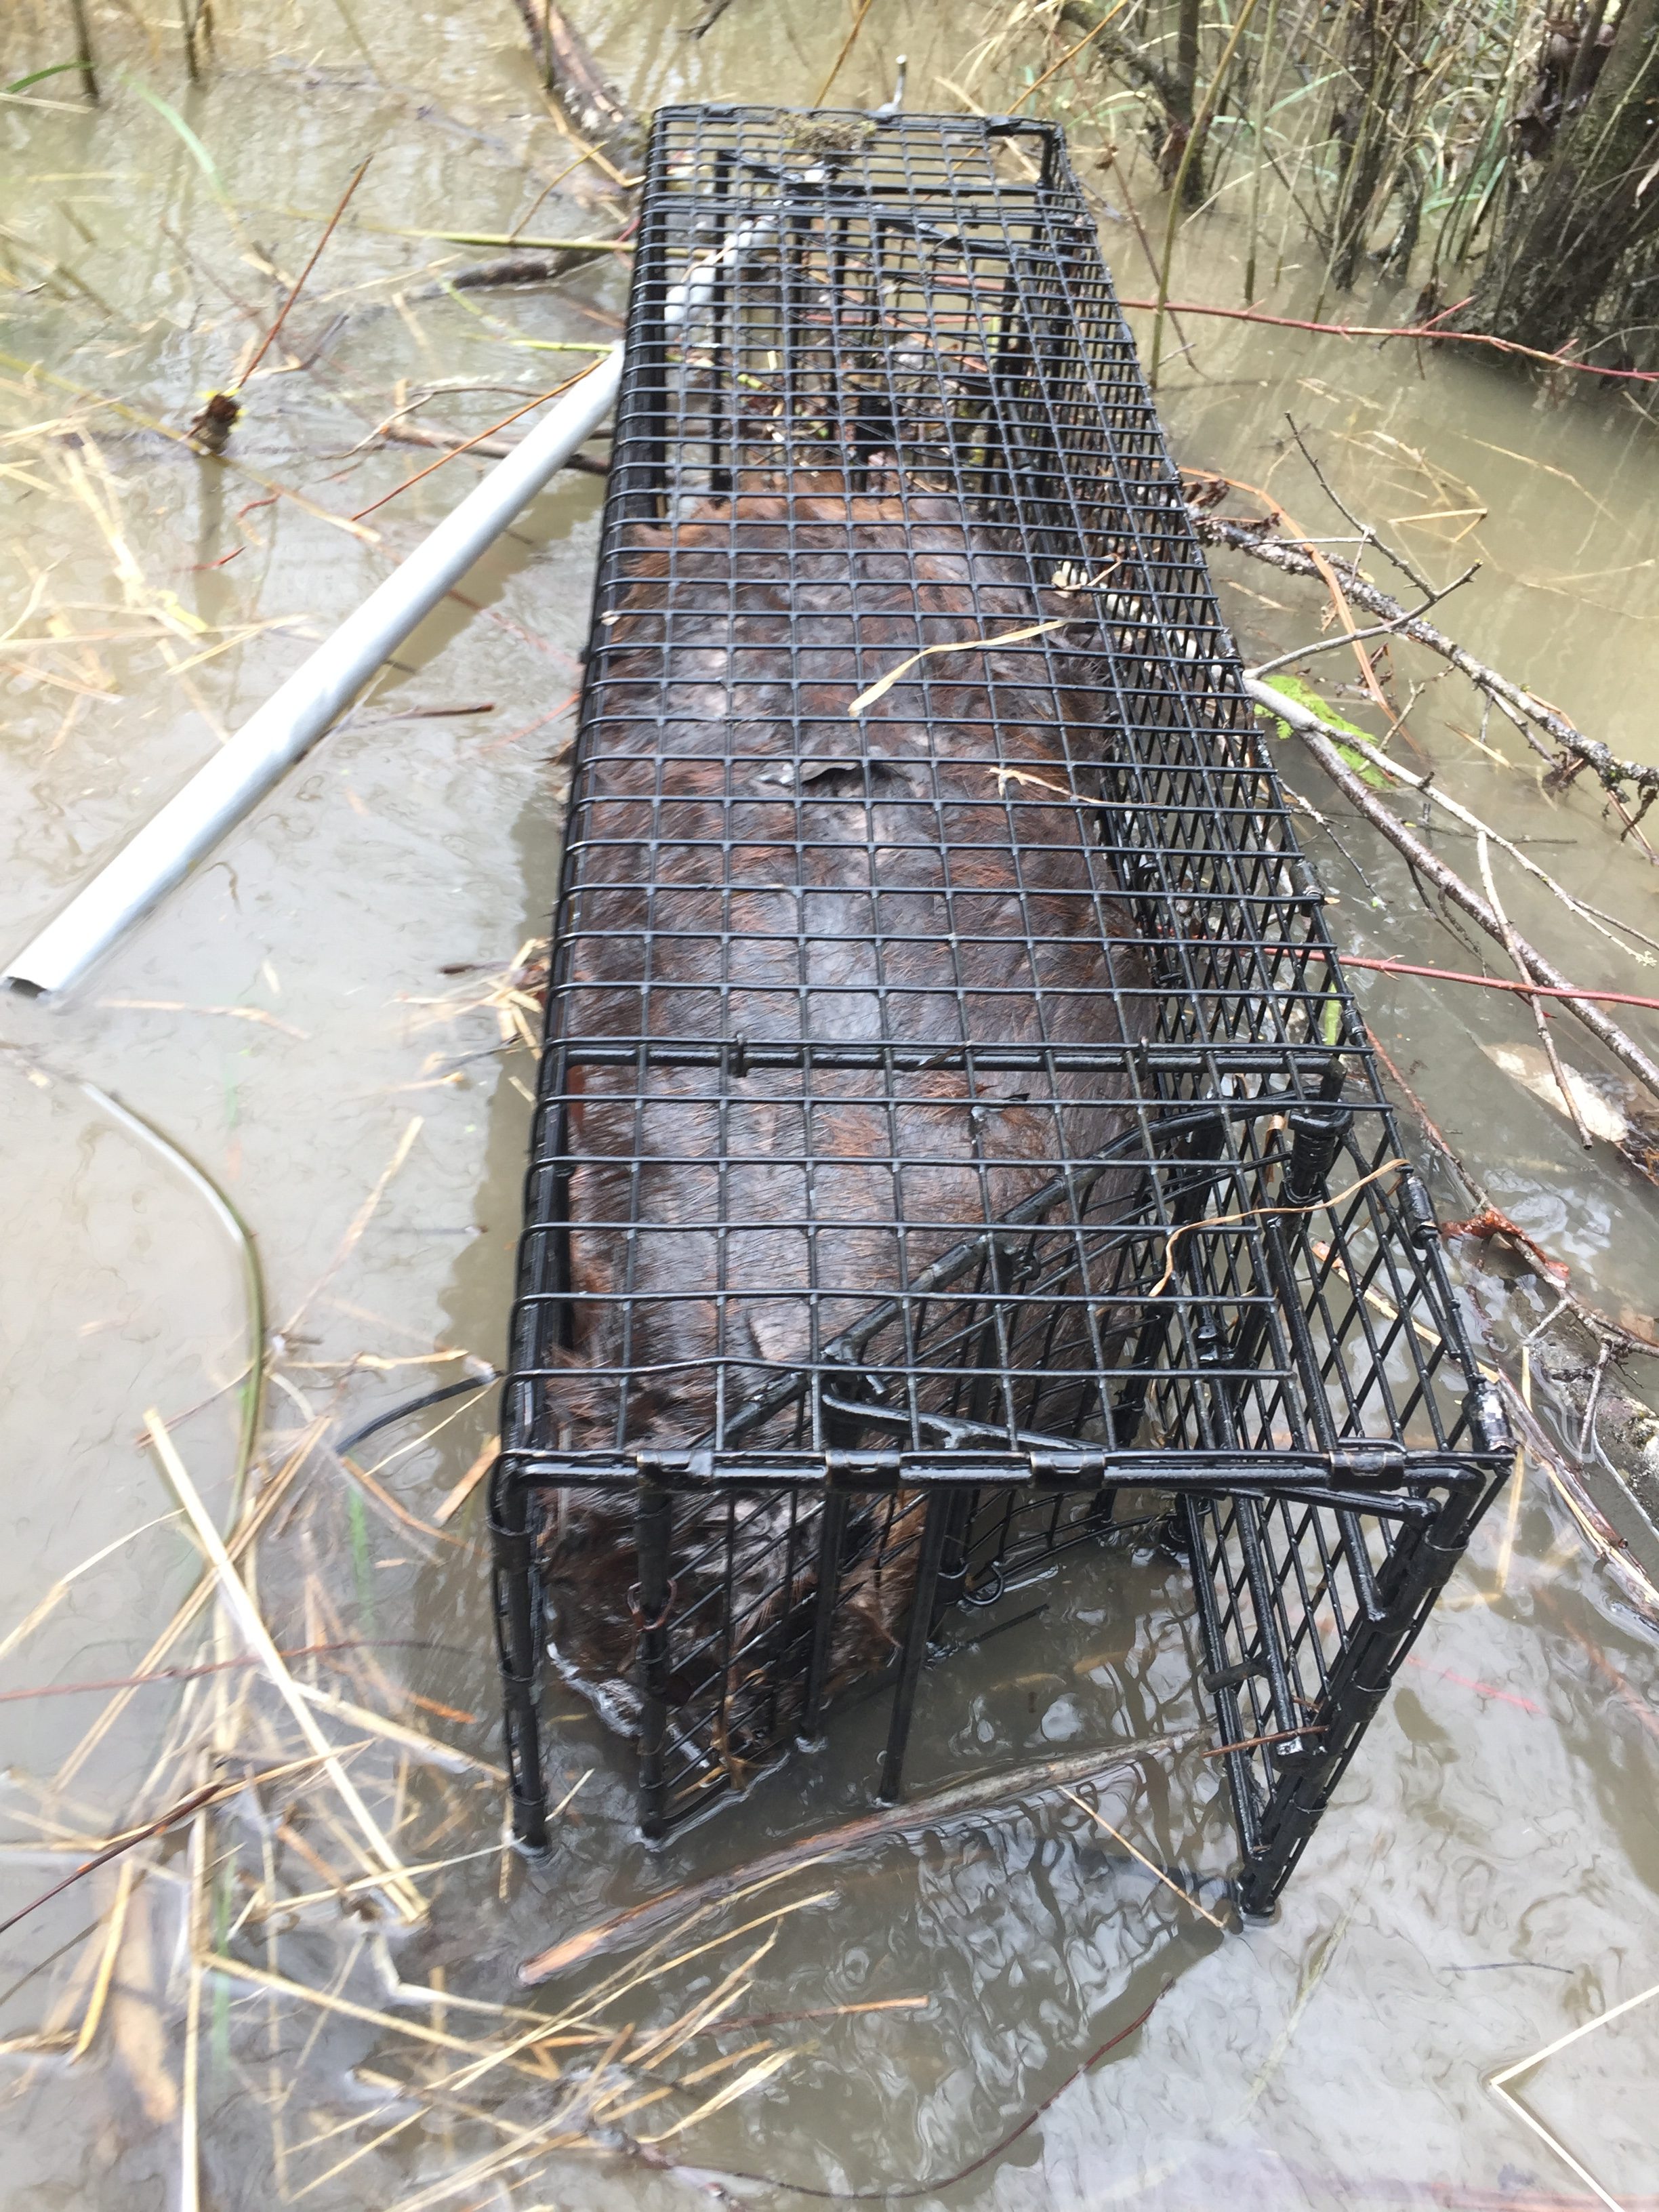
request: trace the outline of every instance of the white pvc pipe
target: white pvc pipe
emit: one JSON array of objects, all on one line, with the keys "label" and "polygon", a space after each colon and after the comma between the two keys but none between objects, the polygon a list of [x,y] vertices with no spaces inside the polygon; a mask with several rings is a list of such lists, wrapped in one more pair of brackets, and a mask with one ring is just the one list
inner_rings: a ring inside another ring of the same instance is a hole
[{"label": "white pvc pipe", "polygon": [[623,354],[618,346],[556,402],[545,416],[191,780],[22,951],[4,972],[3,981],[36,994],[62,991],[219,841],[314,743],[401,641],[436,605],[611,410],[619,386]]}]

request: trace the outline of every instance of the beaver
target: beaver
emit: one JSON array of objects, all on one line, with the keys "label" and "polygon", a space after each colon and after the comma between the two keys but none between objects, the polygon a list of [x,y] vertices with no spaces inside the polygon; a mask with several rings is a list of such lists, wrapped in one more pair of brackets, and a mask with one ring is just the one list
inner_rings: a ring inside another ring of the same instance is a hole
[{"label": "beaver", "polygon": [[[1097,1159],[1128,1125],[1120,1077],[1046,1063],[1000,1072],[963,1064],[963,1043],[1063,1048],[1121,1042],[1151,996],[1131,909],[1091,815],[1111,745],[1101,637],[1074,566],[1034,591],[1029,566],[945,494],[872,495],[799,477],[782,490],[706,498],[624,538],[626,593],[602,625],[578,768],[550,993],[552,1086],[568,1226],[563,1342],[543,1356],[549,1424],[564,1452],[844,1445],[859,1436],[857,1413],[815,1411],[804,1374],[855,1337],[854,1382],[882,1442],[962,1395],[943,1367],[986,1363],[987,1304],[967,1291],[920,1349],[902,1297],[948,1252],[1053,1185],[1063,1163]],[[705,1711],[704,1751],[735,1781],[788,1730],[799,1698],[817,1555],[799,1533],[805,1500],[697,1492],[674,1498],[669,1703]],[[635,1498],[632,1483],[553,1492],[539,1543],[552,1654],[562,1672],[618,1730],[637,1728]],[[920,1500],[907,1492],[859,1509],[843,1548],[829,1688],[882,1666],[902,1634],[915,1571]],[[1053,1310],[1005,1309],[1002,1363],[1030,1370],[1020,1396],[979,1394],[990,1423],[1073,1435],[1097,1390],[1097,1342],[1073,1306],[1056,1342]],[[583,1063],[579,1040],[724,1044],[726,1066]],[[854,716],[848,704],[921,649],[1041,625],[1042,637],[929,655]],[[849,1066],[789,1049],[806,1044],[911,1048],[900,1073],[868,1051]],[[1057,1242],[1068,1249],[1083,1202],[1061,1182]]]}]

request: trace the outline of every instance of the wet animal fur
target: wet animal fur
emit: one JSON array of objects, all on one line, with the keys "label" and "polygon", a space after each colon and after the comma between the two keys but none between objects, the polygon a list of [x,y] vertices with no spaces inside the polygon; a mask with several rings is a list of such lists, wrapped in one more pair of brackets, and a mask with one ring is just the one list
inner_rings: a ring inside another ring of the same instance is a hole
[{"label": "wet animal fur", "polygon": [[[994,548],[948,497],[806,496],[711,500],[668,530],[641,528],[630,544],[631,583],[596,673],[554,974],[557,1036],[799,1041],[802,1037],[1099,1044],[1120,1036],[1113,990],[1145,987],[1130,915],[1082,811],[1042,786],[1091,795],[1090,765],[1107,751],[1098,632],[1079,622],[1027,646],[932,658],[898,684],[854,721],[853,695],[923,644],[986,636],[1078,610],[1069,594],[1030,592],[1024,566]],[[808,1098],[800,1069],[755,1069],[725,1089],[707,1069],[652,1071],[647,1106],[635,1110],[635,1071],[572,1067],[565,1091],[571,1336],[548,1389],[562,1449],[683,1449],[715,1428],[718,1411],[802,1361],[971,1232],[1040,1189],[1061,1157],[1090,1158],[1125,1125],[1100,1076],[1060,1077],[1057,1096],[1029,1103],[1040,1078],[941,1069],[902,1078],[890,1115],[879,1073],[814,1069]],[[787,1733],[813,1583],[811,1545],[791,1589],[778,1573],[795,1502],[695,1493],[675,1498],[672,1701],[718,1686],[710,1750],[739,1779],[748,1754]],[[555,1657],[614,1727],[636,1719],[634,1497],[622,1487],[554,1492],[541,1551]],[[883,1664],[902,1632],[914,1578],[919,1503],[909,1494],[856,1516],[831,1656],[832,1686]],[[745,1442],[788,1443],[790,1413]],[[787,1644],[798,1653],[792,1686],[771,1662]],[[898,1160],[907,1233],[890,1226]],[[982,1115],[983,1142],[965,1141],[969,1098]],[[730,1553],[732,1618],[721,1620],[721,1577]],[[1000,784],[999,763],[1042,781]]]}]

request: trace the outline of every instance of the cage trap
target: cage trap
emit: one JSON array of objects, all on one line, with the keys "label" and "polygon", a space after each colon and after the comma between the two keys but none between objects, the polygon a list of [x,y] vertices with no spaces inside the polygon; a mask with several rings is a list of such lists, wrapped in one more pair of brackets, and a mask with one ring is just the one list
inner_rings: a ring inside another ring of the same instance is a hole
[{"label": "cage trap", "polygon": [[678,106],[658,114],[650,147],[560,884],[492,1526],[514,1819],[528,1844],[547,1832],[536,1688],[544,1650],[638,1745],[641,1824],[659,1838],[825,1727],[849,1683],[885,1672],[892,1697],[880,1791],[896,1795],[922,1668],[947,1608],[987,1600],[1067,1547],[1109,1539],[1118,1492],[1157,1492],[1189,1565],[1203,1674],[1240,1835],[1243,1909],[1268,1910],[1510,1458],[1500,1407],[1473,1364],[1423,1185],[1406,1161],[1341,975],[1059,131],[1036,121]]}]

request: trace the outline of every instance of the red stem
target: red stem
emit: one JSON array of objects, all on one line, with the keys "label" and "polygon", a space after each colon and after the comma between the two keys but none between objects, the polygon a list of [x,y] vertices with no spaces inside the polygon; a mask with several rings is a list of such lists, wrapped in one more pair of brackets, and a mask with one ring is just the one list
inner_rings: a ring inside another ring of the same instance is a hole
[{"label": "red stem", "polygon": [[1482,976],[1403,962],[1396,959],[1370,959],[1351,954],[1340,955],[1342,964],[1388,975],[1404,975],[1446,981],[1540,998],[1572,999],[1631,1006],[1659,1012],[1659,999],[1622,993],[1553,987]]},{"label": "red stem", "polygon": [[[1659,383],[1659,372],[1605,368],[1537,349],[1491,334],[1443,330],[1433,323],[1401,326],[1377,326],[1325,323],[1274,315],[1249,308],[1234,308],[1205,304],[1164,302],[1164,311],[1170,314],[1209,316],[1352,338],[1430,340],[1434,343],[1468,343],[1493,349],[1505,354],[1537,362],[1549,367],[1614,380]],[[1159,303],[1152,300],[1121,299],[1118,304],[1127,308],[1158,313]]]}]

